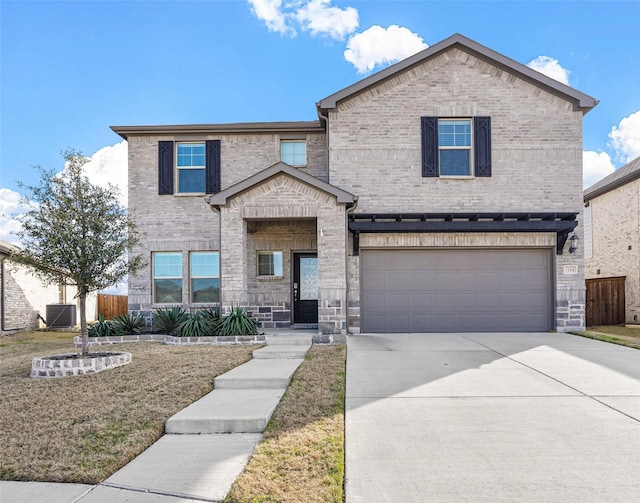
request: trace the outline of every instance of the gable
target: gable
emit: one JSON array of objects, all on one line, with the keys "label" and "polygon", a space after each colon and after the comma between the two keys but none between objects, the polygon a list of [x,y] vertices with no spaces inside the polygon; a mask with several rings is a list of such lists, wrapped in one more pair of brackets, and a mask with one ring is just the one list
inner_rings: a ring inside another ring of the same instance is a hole
[{"label": "gable", "polygon": [[231,206],[235,207],[255,203],[270,206],[312,203],[316,205],[320,203],[334,206],[338,204],[353,204],[356,198],[352,194],[303,172],[284,163],[280,162],[206,199],[209,204],[215,208],[222,206]]},{"label": "gable", "polygon": [[[456,57],[471,57],[485,66],[484,71],[495,76],[499,75],[508,80],[515,78],[527,83],[547,93],[555,96],[571,104],[574,110],[579,110],[586,113],[599,102],[591,97],[525,66],[459,34],[456,34],[408,58],[321,100],[317,105],[320,117],[326,116],[329,111],[336,109],[339,103],[343,103],[365,93],[381,94],[390,86],[394,87],[405,80],[413,80],[416,76],[427,77],[430,68],[436,67],[452,55]],[[445,85],[450,83],[434,81],[433,85]]]}]

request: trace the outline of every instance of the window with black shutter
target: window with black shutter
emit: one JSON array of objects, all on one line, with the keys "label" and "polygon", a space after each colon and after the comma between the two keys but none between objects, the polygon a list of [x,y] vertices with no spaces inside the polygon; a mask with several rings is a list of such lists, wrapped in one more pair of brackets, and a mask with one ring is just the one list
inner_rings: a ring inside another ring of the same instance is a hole
[{"label": "window with black shutter", "polygon": [[422,117],[421,122],[422,146],[422,177],[491,177],[491,132],[490,117],[456,118]]},{"label": "window with black shutter", "polygon": [[205,193],[211,194],[219,192],[221,184],[220,149],[220,140],[208,140],[204,142],[184,142],[160,141],[158,153],[158,178],[159,194],[201,194]]}]

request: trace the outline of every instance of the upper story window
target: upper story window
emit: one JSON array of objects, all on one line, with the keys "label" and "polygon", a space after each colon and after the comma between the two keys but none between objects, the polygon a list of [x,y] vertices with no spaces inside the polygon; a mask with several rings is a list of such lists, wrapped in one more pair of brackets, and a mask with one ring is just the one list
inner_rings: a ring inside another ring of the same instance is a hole
[{"label": "upper story window", "polygon": [[280,251],[257,251],[257,270],[258,276],[265,277],[283,277],[283,253]]},{"label": "upper story window", "polygon": [[464,119],[442,120],[438,120],[438,136],[439,158],[440,176],[471,176],[472,160],[471,123],[471,119]]},{"label": "upper story window", "polygon": [[203,142],[188,142],[158,141],[158,193],[161,195],[178,193],[183,194],[213,194],[220,191],[221,181],[221,169],[220,140],[207,140]]},{"label": "upper story window", "polygon": [[306,153],[306,140],[281,140],[281,161],[293,166],[306,166],[307,162]]},{"label": "upper story window", "polygon": [[177,150],[176,162],[177,172],[177,189],[178,193],[205,193],[205,143],[177,143]]},{"label": "upper story window", "polygon": [[219,302],[220,296],[220,269],[219,252],[208,252],[201,251],[197,252],[191,252],[190,259],[191,303],[214,303]]},{"label": "upper story window", "polygon": [[182,252],[153,252],[153,303],[182,303]]},{"label": "upper story window", "polygon": [[421,117],[422,148],[422,176],[427,177],[453,177],[457,176],[468,177],[491,177],[491,124],[490,117],[455,118]]}]

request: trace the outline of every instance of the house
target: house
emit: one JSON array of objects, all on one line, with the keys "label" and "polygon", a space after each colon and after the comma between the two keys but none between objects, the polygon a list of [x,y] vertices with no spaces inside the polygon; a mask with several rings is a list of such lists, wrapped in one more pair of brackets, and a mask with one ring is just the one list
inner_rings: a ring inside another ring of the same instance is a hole
[{"label": "house", "polygon": [[145,238],[140,251],[149,257],[149,267],[129,279],[129,310],[148,314],[158,308],[179,305],[191,310],[216,304],[245,306],[264,327],[317,327],[323,335],[356,332],[561,331],[583,328],[585,295],[582,247],[570,247],[568,237],[580,232],[582,201],[582,118],[598,101],[458,34],[317,102],[318,121],[138,126],[113,126],[113,130],[129,142],[129,210]]},{"label": "house", "polygon": [[[76,325],[76,320],[80,319],[77,305],[74,302],[75,289],[67,286],[47,285],[35,276],[30,268],[11,261],[11,255],[19,250],[16,246],[0,240],[0,335],[6,335],[25,330],[32,330],[46,326],[55,327],[67,327]],[[96,306],[95,295],[90,295],[87,300],[87,317],[90,322],[95,319],[94,311]]]},{"label": "house", "polygon": [[631,324],[640,324],[640,156],[585,190],[584,195],[584,234],[585,272],[587,288],[587,326],[624,323]]}]

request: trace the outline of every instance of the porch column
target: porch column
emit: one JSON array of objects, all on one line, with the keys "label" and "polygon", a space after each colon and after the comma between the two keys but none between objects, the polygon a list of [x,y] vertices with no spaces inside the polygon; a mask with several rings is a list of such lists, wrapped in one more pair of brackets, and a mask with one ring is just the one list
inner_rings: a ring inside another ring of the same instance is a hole
[{"label": "porch column", "polygon": [[221,230],[220,243],[221,305],[228,307],[235,305],[247,306],[246,274],[247,273],[246,260],[247,232],[246,223],[242,216],[240,208],[220,207],[220,226]]},{"label": "porch column", "polygon": [[326,334],[335,333],[344,333],[347,328],[347,314],[345,255],[346,245],[345,209],[344,205],[336,205],[332,207],[323,207],[319,209],[317,220],[318,284],[318,327],[319,331]]}]

